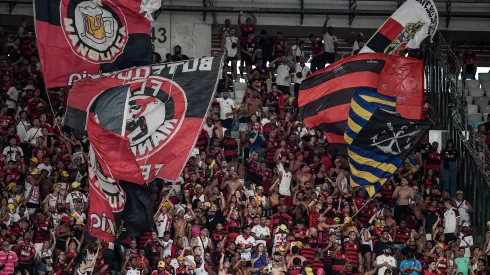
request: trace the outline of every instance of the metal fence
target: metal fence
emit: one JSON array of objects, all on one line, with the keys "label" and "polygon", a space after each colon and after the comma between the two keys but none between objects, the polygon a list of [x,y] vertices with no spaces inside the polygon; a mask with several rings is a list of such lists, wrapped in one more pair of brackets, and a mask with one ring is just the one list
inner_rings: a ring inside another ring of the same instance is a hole
[{"label": "metal fence", "polygon": [[490,218],[490,166],[488,162],[490,155],[484,139],[482,144],[468,116],[464,82],[458,80],[461,68],[457,56],[453,53],[441,34],[437,33],[432,43],[425,46],[425,85],[427,102],[433,106],[433,110],[429,115],[436,125],[436,129],[447,130],[447,135],[443,136],[443,143],[450,138],[454,140],[460,156],[459,161],[458,184],[459,189],[463,190],[465,199],[471,203],[474,209],[472,220],[474,231],[480,235],[487,231],[486,223]]}]

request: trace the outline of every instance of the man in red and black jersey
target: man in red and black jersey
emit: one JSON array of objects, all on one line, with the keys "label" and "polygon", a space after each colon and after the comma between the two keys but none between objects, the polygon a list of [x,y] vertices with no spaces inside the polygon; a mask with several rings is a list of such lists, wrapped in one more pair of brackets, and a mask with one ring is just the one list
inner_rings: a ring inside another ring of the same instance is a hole
[{"label": "man in red and black jersey", "polygon": [[255,68],[250,71],[251,77],[252,79],[256,79],[259,80],[260,84],[261,85],[265,85],[266,80],[270,78],[270,76],[269,72],[267,68],[263,66],[263,62],[260,60],[256,60],[255,64]]},{"label": "man in red and black jersey", "polygon": [[405,242],[410,238],[410,234],[411,230],[407,227],[407,223],[405,220],[401,220],[399,226],[395,227],[393,238],[394,242],[394,247],[397,248],[401,250],[404,246]]},{"label": "man in red and black jersey", "polygon": [[332,254],[331,253],[332,261],[332,273],[330,274],[336,275],[340,275],[342,270],[348,259],[347,255],[342,251],[342,248],[340,244],[336,243],[334,243],[334,250]]},{"label": "man in red and black jersey", "polygon": [[238,148],[238,144],[237,144],[236,140],[231,137],[231,132],[230,130],[226,130],[224,134],[224,137],[221,142],[222,147],[223,147],[225,159],[228,162],[232,162],[233,159],[238,156],[238,151],[237,153]]},{"label": "man in red and black jersey", "polygon": [[286,56],[289,47],[287,43],[283,38],[283,36],[282,32],[278,32],[276,38],[273,49],[273,53],[274,59],[276,59],[280,57]]},{"label": "man in red and black jersey", "polygon": [[51,220],[50,217],[46,217],[45,213],[40,209],[36,209],[35,214],[35,219],[33,219],[33,223],[34,235],[33,242],[36,249],[38,252],[42,248],[43,242],[51,240],[50,239],[50,231],[52,228]]},{"label": "man in red and black jersey", "polygon": [[311,34],[309,38],[310,39],[312,52],[311,70],[310,70],[312,73],[319,69],[321,69],[325,67],[324,54],[324,47],[321,41],[317,41],[316,35],[312,34]]},{"label": "man in red and black jersey", "polygon": [[17,254],[19,259],[18,263],[19,263],[18,267],[17,267],[19,271],[23,272],[25,275],[27,270],[28,274],[34,274],[34,259],[36,252],[34,246],[31,242],[31,233],[27,231],[24,235],[24,242],[20,243],[18,243],[14,249],[15,250]]},{"label": "man in red and black jersey", "polygon": [[257,20],[254,14],[251,13],[247,14],[251,16],[246,19],[246,20],[245,24],[242,24],[241,17],[243,14],[243,12],[240,12],[240,14],[238,18],[238,25],[240,26],[241,32],[241,36],[240,40],[245,43],[250,33],[254,34],[256,28]]},{"label": "man in red and black jersey", "polygon": [[243,41],[240,45],[241,51],[241,64],[242,72],[243,74],[243,68],[245,62],[247,77],[250,81],[251,79],[251,69],[254,64],[258,51],[258,46],[254,38],[254,34],[252,33],[248,33],[248,35],[247,40]]},{"label": "man in red and black jersey", "polygon": [[349,260],[349,262],[352,266],[353,270],[353,272],[357,272],[359,268],[363,263],[363,259],[360,251],[359,248],[360,245],[358,241],[356,241],[356,234],[354,231],[350,231],[352,232],[349,232],[349,239],[346,243],[345,241],[343,247],[346,255]]}]

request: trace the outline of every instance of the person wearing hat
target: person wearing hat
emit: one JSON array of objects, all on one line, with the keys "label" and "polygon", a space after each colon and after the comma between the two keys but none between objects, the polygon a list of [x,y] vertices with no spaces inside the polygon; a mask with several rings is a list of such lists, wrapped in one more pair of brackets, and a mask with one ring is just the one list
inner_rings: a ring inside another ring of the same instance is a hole
[{"label": "person wearing hat", "polygon": [[281,274],[284,272],[286,275],[288,270],[284,262],[283,256],[282,256],[280,252],[277,251],[273,253],[271,267],[271,273],[269,274]]},{"label": "person wearing hat", "polygon": [[157,270],[155,270],[150,274],[153,275],[171,275],[166,271],[165,267],[166,265],[164,261],[162,260],[160,260],[157,265]]},{"label": "person wearing hat", "polygon": [[471,257],[471,249],[474,244],[471,228],[469,223],[468,222],[464,222],[461,227],[460,234],[459,232],[459,237],[461,240],[460,247],[465,248],[465,254],[464,256],[468,258]]},{"label": "person wearing hat", "polygon": [[88,201],[86,197],[83,193],[79,191],[80,186],[81,186],[80,182],[76,182],[71,183],[72,191],[67,195],[65,200],[66,208],[69,209],[70,213],[74,213],[75,212],[77,208],[86,209],[87,209],[88,204],[87,206]]},{"label": "person wearing hat", "polygon": [[462,190],[458,190],[456,193],[456,200],[455,198],[456,208],[460,215],[460,219],[461,223],[465,223],[471,224],[471,218],[470,214],[473,212],[473,208],[471,204],[467,201],[464,198],[464,194]]}]

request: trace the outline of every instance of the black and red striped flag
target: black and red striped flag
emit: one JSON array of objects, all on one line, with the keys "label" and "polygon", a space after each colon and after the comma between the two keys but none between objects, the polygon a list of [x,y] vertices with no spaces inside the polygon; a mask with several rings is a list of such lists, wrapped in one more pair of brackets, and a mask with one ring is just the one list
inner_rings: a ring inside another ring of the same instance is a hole
[{"label": "black and red striped flag", "polygon": [[412,119],[421,119],[423,112],[423,61],[405,57],[371,53],[355,55],[332,64],[326,68],[316,72],[308,77],[301,85],[299,95],[299,109],[304,124],[308,127],[318,127],[323,130],[329,143],[331,152],[337,155],[347,155],[346,145],[344,138],[351,101],[354,91],[359,88],[373,88],[383,95],[396,96],[397,100],[397,111],[402,117]]},{"label": "black and red striped flag", "polygon": [[103,72],[109,72],[152,63],[151,48],[151,23],[149,14],[158,7],[153,5],[153,1],[131,0],[35,0],[36,36],[44,78],[47,88],[68,86],[83,78]]}]

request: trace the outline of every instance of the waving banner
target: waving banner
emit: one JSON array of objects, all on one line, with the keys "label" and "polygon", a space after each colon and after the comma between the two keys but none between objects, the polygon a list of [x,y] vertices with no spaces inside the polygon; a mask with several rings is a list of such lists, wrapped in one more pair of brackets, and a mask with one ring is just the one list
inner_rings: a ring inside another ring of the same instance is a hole
[{"label": "waving banner", "polygon": [[303,81],[300,87],[299,97],[299,109],[305,125],[309,127],[318,127],[323,130],[328,141],[332,154],[347,156],[347,150],[344,138],[351,101],[355,90],[359,88],[373,88],[383,95],[396,97],[396,110],[402,117],[412,119],[421,119],[423,112],[423,65],[422,61],[401,56],[372,53],[353,55],[316,72]]},{"label": "waving banner", "polygon": [[45,83],[48,88],[68,86],[85,77],[103,72],[108,72],[152,63],[151,48],[151,18],[148,14],[159,8],[153,2],[137,0],[129,1],[117,0],[35,0],[36,36]]},{"label": "waving banner", "polygon": [[428,36],[432,39],[437,29],[439,19],[437,9],[435,3],[431,0],[407,0],[404,4],[400,6],[390,18],[382,25],[361,50],[360,53],[368,52],[372,52],[390,54],[396,54],[405,48],[418,49],[423,40]]},{"label": "waving banner", "polygon": [[[178,178],[196,141],[209,107],[214,96],[220,70],[221,57],[210,57],[173,63],[159,64],[134,68],[101,76],[97,79],[77,82],[70,91],[64,125],[73,129],[75,135],[80,136],[87,131],[104,174],[113,178],[139,183],[149,182],[157,177],[173,181]],[[127,171],[134,171],[134,162],[142,170],[140,175]]]}]

